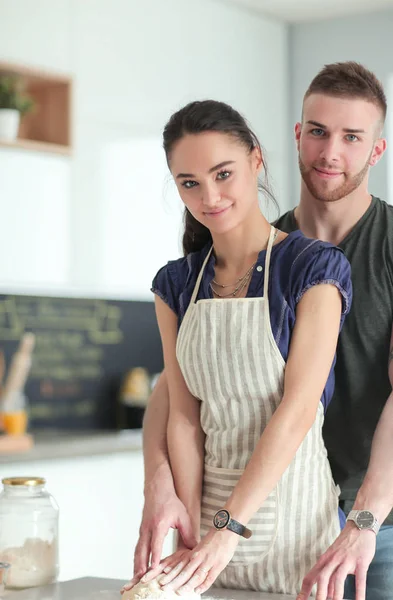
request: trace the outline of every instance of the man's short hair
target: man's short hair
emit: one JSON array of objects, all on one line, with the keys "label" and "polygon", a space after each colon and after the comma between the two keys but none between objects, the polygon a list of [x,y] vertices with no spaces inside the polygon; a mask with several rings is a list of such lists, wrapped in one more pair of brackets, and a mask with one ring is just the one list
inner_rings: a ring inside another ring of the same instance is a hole
[{"label": "man's short hair", "polygon": [[372,103],[381,109],[383,123],[385,121],[387,110],[387,102],[384,90],[382,85],[375,74],[359,63],[351,61],[326,64],[312,81],[304,96],[304,100],[312,94],[322,94],[335,97],[348,98],[360,98]]}]

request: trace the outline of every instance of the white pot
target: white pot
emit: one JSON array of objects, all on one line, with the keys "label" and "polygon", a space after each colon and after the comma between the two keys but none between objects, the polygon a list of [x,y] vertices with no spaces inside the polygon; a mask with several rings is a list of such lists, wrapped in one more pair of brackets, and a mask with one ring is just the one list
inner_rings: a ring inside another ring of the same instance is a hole
[{"label": "white pot", "polygon": [[0,109],[0,139],[11,141],[15,140],[17,137],[19,127],[20,119],[20,112],[15,109]]}]

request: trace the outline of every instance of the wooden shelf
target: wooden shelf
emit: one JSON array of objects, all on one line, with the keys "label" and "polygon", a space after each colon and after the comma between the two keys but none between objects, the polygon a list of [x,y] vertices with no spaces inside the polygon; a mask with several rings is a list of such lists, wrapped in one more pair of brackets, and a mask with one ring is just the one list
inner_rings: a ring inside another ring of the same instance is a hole
[{"label": "wooden shelf", "polygon": [[22,149],[32,151],[45,152],[66,155],[66,156],[71,154],[71,148],[67,146],[45,142],[19,138],[14,141],[0,140],[0,147],[9,148]]},{"label": "wooden shelf", "polygon": [[22,119],[17,140],[13,142],[0,141],[0,146],[26,149],[36,151],[52,152],[67,155],[71,154],[71,116],[72,94],[72,79],[62,73],[51,72],[22,65],[0,62],[0,74],[16,75],[22,78],[26,92],[34,99],[36,106],[33,112],[27,115]]}]

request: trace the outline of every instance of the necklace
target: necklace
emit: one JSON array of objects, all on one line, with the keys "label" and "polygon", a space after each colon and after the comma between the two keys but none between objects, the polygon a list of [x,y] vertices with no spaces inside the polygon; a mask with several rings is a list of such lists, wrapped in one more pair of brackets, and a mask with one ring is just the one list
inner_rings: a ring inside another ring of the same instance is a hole
[{"label": "necklace", "polygon": [[210,286],[212,290],[214,295],[220,298],[234,297],[243,290],[248,283],[248,282],[251,277],[251,273],[244,277],[244,278],[232,292],[225,294],[221,294],[214,289],[212,285],[210,282]]},{"label": "necklace", "polygon": [[212,281],[212,283],[219,287],[223,289],[229,287],[233,287],[235,286],[245,278],[253,269],[256,263],[257,262],[254,262],[245,274],[239,278],[233,283],[229,284],[222,284],[218,283],[214,278]]},{"label": "necklace", "polygon": [[[247,271],[244,275],[237,279],[234,283],[228,284],[219,284],[214,278],[210,284],[210,286],[214,295],[220,298],[234,297],[242,291],[246,286],[251,278],[253,270],[257,262],[256,260]],[[234,287],[233,291],[225,294],[221,294],[213,288],[214,285],[219,288],[224,289],[230,287]],[[274,234],[273,242],[274,242],[278,234],[277,228]]]}]

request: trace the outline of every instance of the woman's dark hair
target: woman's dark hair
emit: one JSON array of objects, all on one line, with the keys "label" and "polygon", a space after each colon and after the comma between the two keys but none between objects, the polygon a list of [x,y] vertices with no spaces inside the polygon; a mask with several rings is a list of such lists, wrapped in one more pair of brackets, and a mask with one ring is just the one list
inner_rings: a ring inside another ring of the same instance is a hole
[{"label": "woman's dark hair", "polygon": [[[269,187],[267,169],[261,146],[257,137],[240,113],[225,103],[212,100],[193,101],[172,115],[165,127],[163,134],[163,146],[166,154],[166,158],[169,166],[171,152],[175,144],[188,134],[196,134],[213,131],[225,133],[236,139],[251,152],[254,148],[258,148],[260,152],[265,176],[263,181],[258,182],[258,189],[272,201],[278,210],[278,205]],[[184,224],[185,228],[182,240],[184,255],[200,250],[212,239],[209,229],[196,220],[185,207],[184,218]]]}]

